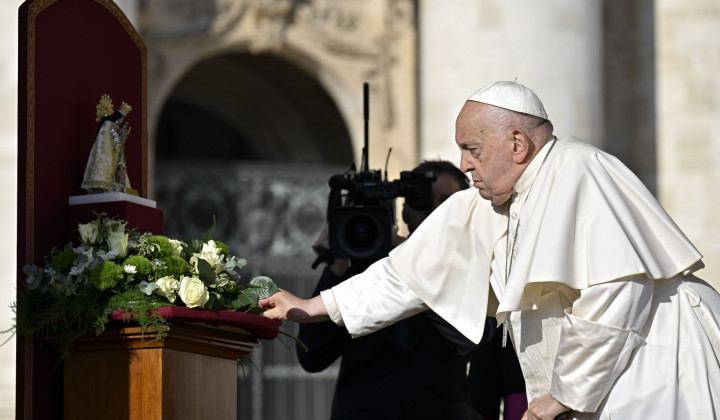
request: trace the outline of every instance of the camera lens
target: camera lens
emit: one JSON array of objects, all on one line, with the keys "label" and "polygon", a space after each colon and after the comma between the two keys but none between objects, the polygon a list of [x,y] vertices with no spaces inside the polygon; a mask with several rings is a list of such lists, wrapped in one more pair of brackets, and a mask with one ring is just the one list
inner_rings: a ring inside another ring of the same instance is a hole
[{"label": "camera lens", "polygon": [[334,209],[330,214],[329,225],[330,254],[336,258],[346,258],[354,260],[376,260],[387,255],[391,248],[391,234],[392,220],[390,211],[386,208],[370,206],[366,207],[359,206]]},{"label": "camera lens", "polygon": [[363,251],[375,246],[379,234],[378,229],[377,221],[366,215],[362,214],[358,214],[348,220],[345,225],[343,235],[349,246],[358,251]]}]

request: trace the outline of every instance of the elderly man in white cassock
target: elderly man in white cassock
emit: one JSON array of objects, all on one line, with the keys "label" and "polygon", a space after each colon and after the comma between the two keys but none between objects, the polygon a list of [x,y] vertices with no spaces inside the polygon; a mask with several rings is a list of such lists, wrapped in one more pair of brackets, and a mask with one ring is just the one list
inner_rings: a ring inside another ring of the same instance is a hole
[{"label": "elderly man in white cassock", "polygon": [[261,302],[267,317],[302,322],[331,319],[357,337],[369,333],[430,307],[475,343],[481,339],[486,314],[495,315],[517,353],[526,382],[530,405],[523,419],[715,419],[720,411],[720,294],[692,273],[703,267],[702,256],[633,173],[616,158],[573,137],[557,139],[540,99],[528,88],[514,82],[496,82],[470,96],[456,121],[456,142],[461,151],[461,168],[471,174],[476,189],[457,192],[433,213],[403,245],[359,275],[307,301],[283,291]]}]

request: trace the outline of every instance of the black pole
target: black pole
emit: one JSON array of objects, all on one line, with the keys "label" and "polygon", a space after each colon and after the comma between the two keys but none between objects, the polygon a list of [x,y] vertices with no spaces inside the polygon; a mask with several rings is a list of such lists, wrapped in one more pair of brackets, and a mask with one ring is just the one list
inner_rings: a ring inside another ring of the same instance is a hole
[{"label": "black pole", "polygon": [[363,86],[364,102],[364,144],[362,156],[363,160],[361,164],[361,172],[368,171],[369,169],[369,134],[368,130],[369,124],[369,86],[367,82],[364,82]]}]

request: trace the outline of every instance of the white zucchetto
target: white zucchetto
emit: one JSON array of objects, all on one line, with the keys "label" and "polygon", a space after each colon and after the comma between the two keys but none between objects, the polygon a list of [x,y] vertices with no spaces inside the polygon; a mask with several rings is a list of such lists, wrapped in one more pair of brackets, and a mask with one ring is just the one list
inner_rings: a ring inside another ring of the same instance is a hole
[{"label": "white zucchetto", "polygon": [[487,104],[510,110],[535,116],[544,119],[548,119],[546,112],[542,103],[536,94],[528,88],[516,82],[504,81],[499,81],[482,88],[470,96],[468,100]]}]

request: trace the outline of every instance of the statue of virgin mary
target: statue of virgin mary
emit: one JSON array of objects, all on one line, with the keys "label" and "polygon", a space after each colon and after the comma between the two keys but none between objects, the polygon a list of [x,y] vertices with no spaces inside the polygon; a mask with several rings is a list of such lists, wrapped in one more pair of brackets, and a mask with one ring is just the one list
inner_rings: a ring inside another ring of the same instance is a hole
[{"label": "statue of virgin mary", "polygon": [[105,94],[101,98],[97,106],[96,120],[100,123],[93,146],[90,152],[83,180],[81,187],[91,194],[111,192],[125,192],[131,189],[127,174],[125,158],[125,143],[130,131],[130,125],[123,120],[132,109],[129,105],[123,102],[117,111],[113,111],[113,105],[109,96]]}]

